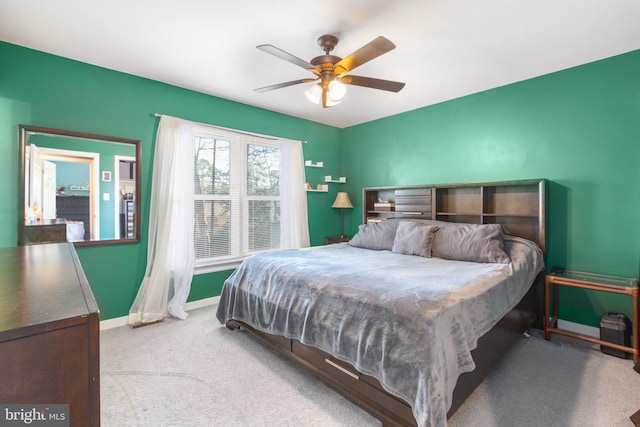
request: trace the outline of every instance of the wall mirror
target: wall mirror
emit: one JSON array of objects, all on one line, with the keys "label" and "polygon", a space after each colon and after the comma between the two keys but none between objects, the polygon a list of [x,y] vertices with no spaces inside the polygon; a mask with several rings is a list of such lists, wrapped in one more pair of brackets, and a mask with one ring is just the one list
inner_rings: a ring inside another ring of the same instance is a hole
[{"label": "wall mirror", "polygon": [[31,126],[19,125],[19,184],[18,245],[71,241],[78,246],[130,243],[139,242],[140,212],[140,159],[141,145],[139,140]]}]

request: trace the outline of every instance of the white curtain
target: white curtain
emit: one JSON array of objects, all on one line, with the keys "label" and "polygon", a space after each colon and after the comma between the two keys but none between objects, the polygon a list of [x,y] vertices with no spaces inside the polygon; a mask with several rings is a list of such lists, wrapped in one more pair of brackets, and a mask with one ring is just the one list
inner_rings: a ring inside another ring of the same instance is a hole
[{"label": "white curtain", "polygon": [[142,324],[158,321],[169,315],[183,320],[188,316],[183,308],[189,294],[195,264],[193,231],[194,225],[194,146],[193,123],[162,115],[156,140],[153,171],[149,220],[147,264],[143,280],[129,314],[128,324]]},{"label": "white curtain", "polygon": [[303,151],[301,141],[279,140],[282,156],[282,165],[280,169],[281,213],[280,219],[281,237],[281,247],[286,249],[293,248],[302,248],[310,246],[310,240],[308,226],[307,198]]}]

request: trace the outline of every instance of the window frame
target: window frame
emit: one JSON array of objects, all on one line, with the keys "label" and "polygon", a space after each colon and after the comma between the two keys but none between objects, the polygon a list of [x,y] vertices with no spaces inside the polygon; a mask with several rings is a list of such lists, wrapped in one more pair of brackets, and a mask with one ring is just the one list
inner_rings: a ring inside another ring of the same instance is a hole
[{"label": "window frame", "polygon": [[[235,269],[247,257],[257,253],[280,249],[280,247],[271,249],[250,252],[248,248],[249,236],[249,201],[258,200],[278,201],[282,206],[282,192],[277,196],[247,195],[247,174],[248,170],[247,155],[249,145],[260,145],[279,149],[282,157],[281,147],[277,139],[203,125],[197,125],[194,130],[194,145],[195,138],[202,137],[217,140],[224,140],[229,141],[229,195],[212,195],[194,194],[194,201],[225,200],[230,202],[232,212],[237,212],[239,219],[230,223],[231,229],[230,235],[231,255],[205,258],[196,258],[194,273],[196,275]],[[239,159],[240,165],[232,168],[233,163]],[[240,186],[233,186],[239,180]]]}]

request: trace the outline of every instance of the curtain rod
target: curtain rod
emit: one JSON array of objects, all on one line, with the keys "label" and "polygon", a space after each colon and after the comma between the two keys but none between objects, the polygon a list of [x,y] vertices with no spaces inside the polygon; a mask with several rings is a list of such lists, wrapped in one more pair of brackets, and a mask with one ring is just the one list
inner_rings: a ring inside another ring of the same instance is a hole
[{"label": "curtain rod", "polygon": [[[196,122],[190,120],[186,120],[178,117],[157,113],[153,113],[153,116],[158,117],[166,116],[176,118],[180,120],[184,120],[201,125],[215,127],[223,130],[241,133],[246,135],[259,137],[272,140],[285,139],[290,139],[288,138],[282,138],[254,133],[228,128],[223,127],[206,123]],[[307,141],[301,139],[300,143],[307,144]]]}]

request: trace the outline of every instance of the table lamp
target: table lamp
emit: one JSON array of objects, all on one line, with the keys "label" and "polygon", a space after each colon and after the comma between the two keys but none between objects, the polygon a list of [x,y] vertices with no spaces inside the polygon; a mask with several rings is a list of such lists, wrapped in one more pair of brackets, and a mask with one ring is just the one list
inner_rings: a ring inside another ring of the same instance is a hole
[{"label": "table lamp", "polygon": [[341,215],[341,232],[339,236],[341,239],[345,239],[346,237],[344,233],[344,209],[349,208],[354,208],[349,198],[348,193],[344,192],[338,192],[335,200],[331,208],[339,208]]}]

